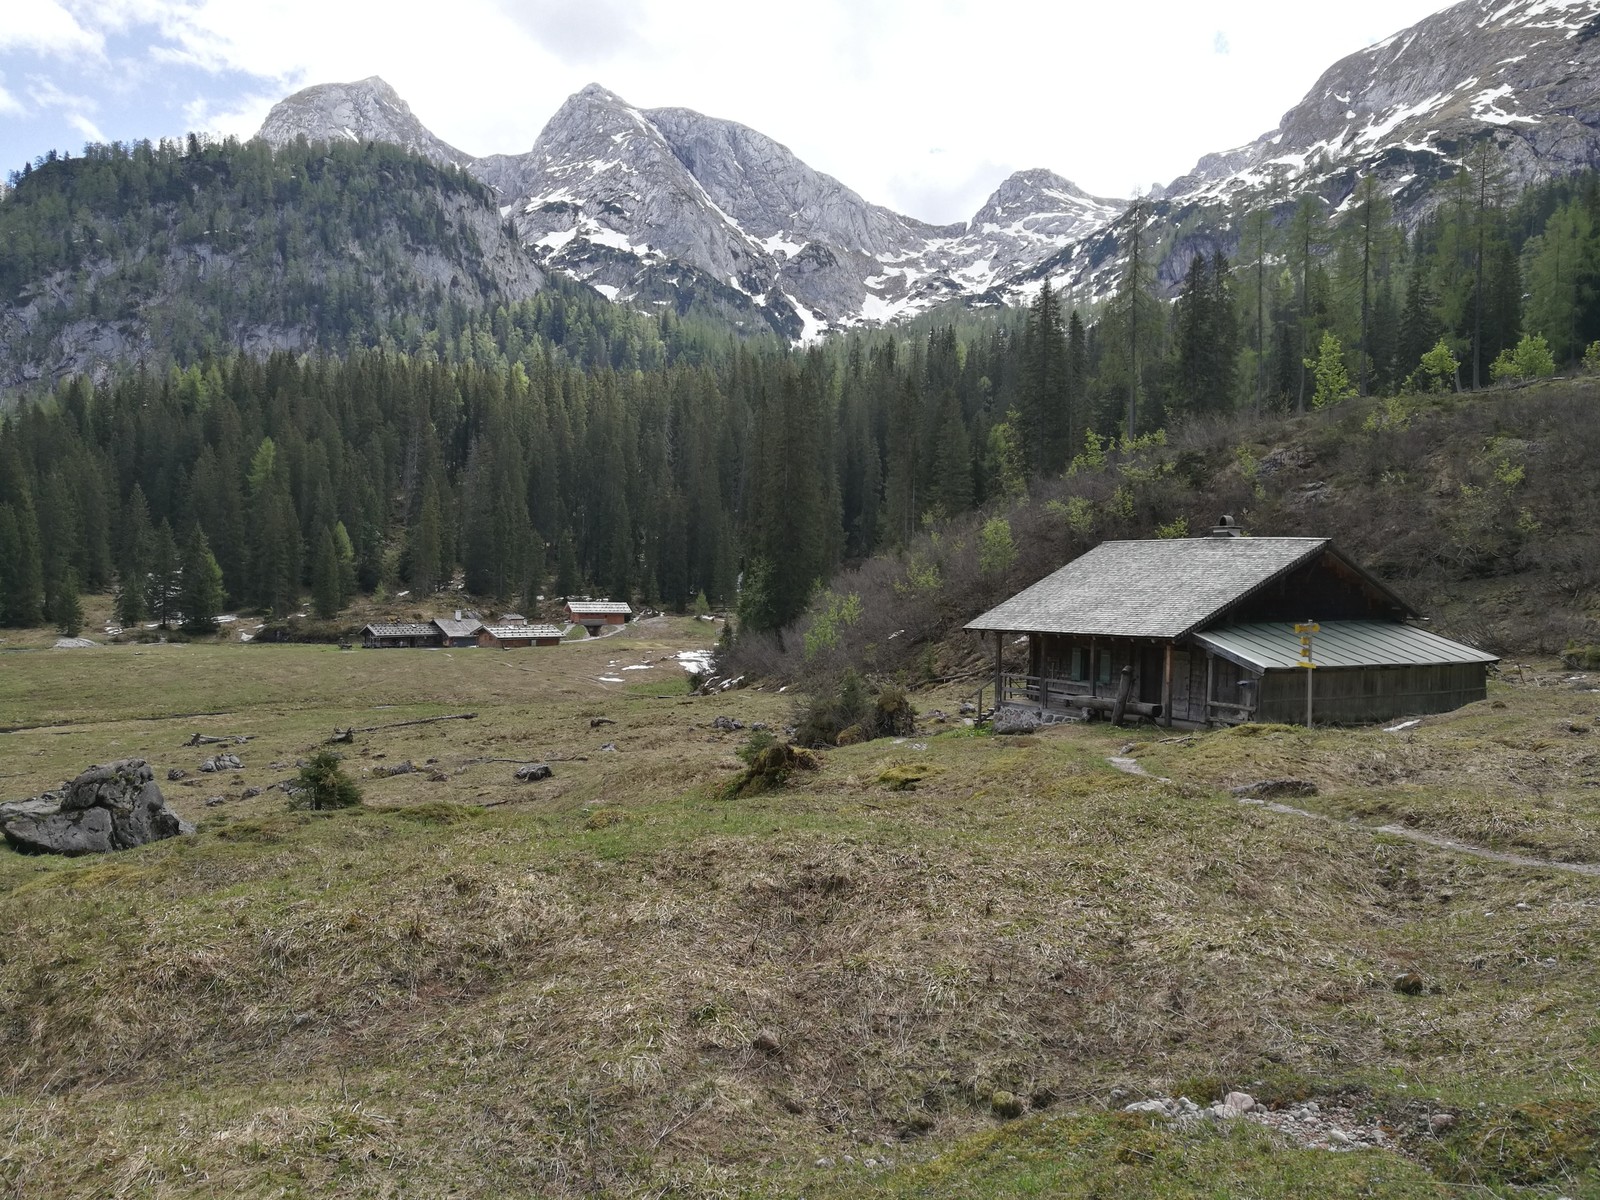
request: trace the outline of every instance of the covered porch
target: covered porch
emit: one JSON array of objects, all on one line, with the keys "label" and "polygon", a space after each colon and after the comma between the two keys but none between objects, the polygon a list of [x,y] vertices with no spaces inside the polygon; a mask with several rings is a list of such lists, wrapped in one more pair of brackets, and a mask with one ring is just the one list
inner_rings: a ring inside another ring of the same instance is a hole
[{"label": "covered porch", "polygon": [[993,680],[996,706],[1025,710],[1044,721],[1132,718],[1147,719],[1164,725],[1191,728],[1252,721],[1259,704],[1260,672],[1214,654],[1209,648],[1154,638],[1087,637],[1027,632],[1025,670],[1006,669],[1007,641],[1014,645],[1017,635],[997,634]]}]

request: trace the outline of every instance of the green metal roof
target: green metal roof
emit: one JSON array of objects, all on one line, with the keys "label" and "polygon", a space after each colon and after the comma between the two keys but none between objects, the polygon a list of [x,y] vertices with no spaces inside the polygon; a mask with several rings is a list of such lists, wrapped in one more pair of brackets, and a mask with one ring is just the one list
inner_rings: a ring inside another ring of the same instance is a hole
[{"label": "green metal roof", "polygon": [[[1498,657],[1416,627],[1398,623],[1367,621],[1320,621],[1320,631],[1313,635],[1312,660],[1321,668],[1433,665],[1498,662]],[[1241,665],[1264,670],[1293,669],[1300,660],[1300,639],[1290,622],[1217,627],[1194,635],[1194,641]]]}]

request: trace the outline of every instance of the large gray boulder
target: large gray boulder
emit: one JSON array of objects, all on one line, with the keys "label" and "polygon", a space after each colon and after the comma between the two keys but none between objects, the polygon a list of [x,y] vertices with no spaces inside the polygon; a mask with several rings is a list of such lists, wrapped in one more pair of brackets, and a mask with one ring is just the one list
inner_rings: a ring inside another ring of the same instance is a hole
[{"label": "large gray boulder", "polygon": [[11,848],[26,853],[48,853],[75,856],[127,849],[194,831],[194,827],[170,811],[147,763],[141,759],[128,759],[89,768],[58,792],[15,803],[0,804],[0,829]]}]

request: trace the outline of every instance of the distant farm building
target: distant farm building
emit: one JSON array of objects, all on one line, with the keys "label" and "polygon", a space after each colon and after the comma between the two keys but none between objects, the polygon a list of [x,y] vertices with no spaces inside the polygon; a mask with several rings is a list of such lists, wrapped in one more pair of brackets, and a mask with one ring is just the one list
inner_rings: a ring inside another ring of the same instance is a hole
[{"label": "distant farm building", "polygon": [[440,635],[440,644],[447,647],[475,647],[478,643],[478,633],[484,626],[483,622],[475,618],[463,618],[461,611],[457,610],[453,618],[436,618],[431,622]]},{"label": "distant farm building", "polygon": [[363,645],[367,648],[409,648],[436,647],[442,644],[441,630],[433,623],[373,623],[362,628]]},{"label": "distant farm building", "polygon": [[[1307,712],[1307,674],[1314,721],[1354,724],[1449,710],[1485,698],[1487,669],[1497,658],[1410,624],[1420,617],[1407,603],[1345,556],[1326,538],[1240,537],[1227,518],[1211,538],[1106,542],[969,623],[966,628],[994,637],[996,706],[1026,710],[1046,721],[1128,712],[1190,727],[1258,721],[1304,723]],[[1025,636],[1028,656],[1025,672],[1007,672],[1002,664],[1005,646]],[[1302,636],[1310,636],[1310,668],[1302,666]],[[1314,622],[1318,628],[1303,635],[1296,627]]]},{"label": "distant farm building", "polygon": [[520,620],[515,622],[479,625],[476,645],[481,647],[506,649],[557,645],[562,639],[563,631],[553,625],[531,624]]},{"label": "distant farm building", "polygon": [[631,607],[625,602],[606,600],[594,601],[569,601],[565,607],[570,620],[574,623],[583,625],[590,636],[595,636],[604,625],[623,625],[632,615]]}]

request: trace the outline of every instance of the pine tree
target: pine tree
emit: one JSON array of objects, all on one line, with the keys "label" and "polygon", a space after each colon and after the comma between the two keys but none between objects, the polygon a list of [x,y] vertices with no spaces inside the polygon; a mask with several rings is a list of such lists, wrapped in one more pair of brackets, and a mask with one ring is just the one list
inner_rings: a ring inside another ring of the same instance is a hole
[{"label": "pine tree", "polygon": [[39,561],[36,526],[29,528],[32,513],[31,506],[20,511],[11,503],[0,503],[0,590],[0,623],[12,626],[32,626],[41,623],[43,616],[43,573]]},{"label": "pine tree", "polygon": [[1372,331],[1372,302],[1379,271],[1391,253],[1393,208],[1388,196],[1382,191],[1375,176],[1367,173],[1357,184],[1343,229],[1344,238],[1351,244],[1359,275],[1359,331],[1356,349],[1358,365],[1357,387],[1360,395],[1368,394],[1374,357],[1371,351]]},{"label": "pine tree", "polygon": [[336,547],[331,528],[325,526],[320,537],[312,571],[312,595],[316,614],[321,620],[332,620],[340,610],[340,568]]},{"label": "pine tree", "polygon": [[224,601],[223,573],[201,526],[197,523],[191,529],[184,549],[180,604],[185,617],[184,628],[196,632],[213,632],[217,627],[217,619]]},{"label": "pine tree", "polygon": [[163,519],[152,533],[150,544],[149,567],[146,579],[145,604],[148,612],[162,628],[167,628],[177,611],[181,573],[181,564],[175,539],[168,523]]},{"label": "pine tree", "polygon": [[76,570],[67,566],[56,588],[53,616],[59,631],[67,638],[76,638],[82,630],[84,616],[80,598]]},{"label": "pine tree", "polygon": [[412,527],[409,549],[410,568],[409,579],[413,591],[422,597],[431,594],[439,585],[443,541],[438,482],[430,475],[424,487],[421,507],[416,522]]},{"label": "pine tree", "polygon": [[1029,466],[1035,473],[1052,474],[1061,470],[1067,460],[1072,401],[1068,368],[1066,328],[1057,296],[1046,278],[1029,310],[1023,338],[1018,407],[1023,423]]},{"label": "pine tree", "polygon": [[1422,254],[1414,257],[1407,283],[1406,299],[1400,318],[1395,357],[1394,376],[1404,380],[1416,370],[1423,356],[1435,347],[1444,331],[1444,325],[1437,311],[1438,301],[1430,287]]},{"label": "pine tree", "polygon": [[559,542],[555,583],[555,593],[563,598],[576,594],[581,586],[581,576],[573,537],[570,529],[564,529]]},{"label": "pine tree", "polygon": [[933,458],[932,486],[929,498],[931,508],[944,517],[956,516],[971,507],[973,495],[972,462],[969,439],[954,392],[947,390],[941,403],[932,452]]}]

